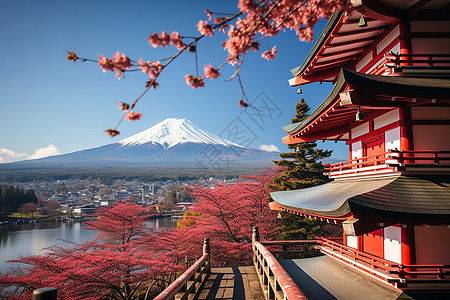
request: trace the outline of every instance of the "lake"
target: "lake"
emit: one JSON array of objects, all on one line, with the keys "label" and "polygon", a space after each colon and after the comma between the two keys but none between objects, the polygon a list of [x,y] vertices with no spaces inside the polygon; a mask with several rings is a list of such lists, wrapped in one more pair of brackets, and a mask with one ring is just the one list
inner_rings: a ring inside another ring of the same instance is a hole
[{"label": "lake", "polygon": [[[80,222],[41,222],[43,223],[9,224],[0,226],[0,272],[5,271],[10,264],[6,263],[7,260],[15,259],[21,256],[27,256],[37,254],[44,254],[43,248],[55,245],[61,245],[65,244],[61,240],[71,241],[77,243],[81,243],[95,238],[98,232],[93,230],[87,230],[85,224]],[[167,218],[157,218],[148,220],[147,226],[151,228],[172,228],[176,227],[177,219]]]}]

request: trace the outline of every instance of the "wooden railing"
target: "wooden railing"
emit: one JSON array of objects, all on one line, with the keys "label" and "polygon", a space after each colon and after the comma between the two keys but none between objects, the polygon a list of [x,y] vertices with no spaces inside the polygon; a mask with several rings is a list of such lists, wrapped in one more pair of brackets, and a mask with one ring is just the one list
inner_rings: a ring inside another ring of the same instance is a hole
[{"label": "wooden railing", "polygon": [[367,74],[378,75],[389,75],[396,72],[400,72],[404,70],[411,70],[431,72],[450,72],[450,54],[397,54],[389,52],[384,55],[384,59],[376,66],[371,69]]},{"label": "wooden railing", "polygon": [[153,299],[156,300],[160,300],[177,299],[191,299],[191,296],[195,295],[201,290],[211,271],[210,260],[210,250],[209,239],[205,237],[203,252],[203,256],[198,260],[186,271],[171,284],[162,292],[158,296]]},{"label": "wooden railing", "polygon": [[258,226],[253,228],[252,244],[254,255],[254,264],[266,299],[286,300],[299,299],[307,299],[307,298],[272,254],[259,240]]},{"label": "wooden railing", "polygon": [[396,150],[392,150],[373,156],[367,156],[332,164],[325,164],[325,170],[330,177],[330,178],[350,176],[366,174],[370,174],[384,172],[391,172],[400,171],[405,167],[420,167],[425,165],[430,166],[450,166],[450,151],[424,150],[408,150],[404,151]]},{"label": "wooden railing", "polygon": [[321,238],[322,252],[343,262],[351,265],[362,271],[387,281],[388,282],[395,282],[404,283],[408,281],[427,281],[428,278],[432,281],[441,280],[450,275],[450,265],[439,264],[419,265],[403,265],[375,256],[324,238]]},{"label": "wooden railing", "polygon": [[288,259],[290,255],[294,255],[296,257],[306,257],[315,256],[320,254],[320,250],[314,248],[310,250],[310,246],[317,244],[321,240],[296,240],[294,241],[261,241],[260,243],[268,249],[273,255],[279,259]]},{"label": "wooden railing", "polygon": [[390,52],[390,53],[385,54],[386,61],[385,66],[391,68],[400,68],[405,67],[422,68],[424,67],[429,69],[431,68],[435,68],[437,69],[442,68],[450,70],[450,54],[395,54]]}]

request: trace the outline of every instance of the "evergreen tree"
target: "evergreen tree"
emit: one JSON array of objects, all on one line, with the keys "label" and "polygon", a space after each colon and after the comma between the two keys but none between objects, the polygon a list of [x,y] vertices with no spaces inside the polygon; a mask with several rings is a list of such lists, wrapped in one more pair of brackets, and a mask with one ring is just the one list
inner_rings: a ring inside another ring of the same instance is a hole
[{"label": "evergreen tree", "polygon": [[[278,166],[283,167],[284,171],[281,175],[273,179],[270,188],[275,191],[282,191],[306,188],[329,182],[329,178],[323,174],[324,168],[321,160],[331,155],[332,151],[320,149],[317,149],[317,142],[307,142],[288,145],[288,149],[293,149],[293,152],[281,153],[280,156],[283,159],[273,162]],[[342,236],[340,227],[324,232],[325,228],[329,229],[326,222],[317,221],[290,213],[281,213],[281,218],[279,219],[278,236],[279,240],[313,239],[319,236]],[[296,123],[304,121],[308,116],[309,107],[302,97],[300,102],[296,104],[296,114],[290,123]]]},{"label": "evergreen tree", "polygon": [[[314,186],[327,182],[329,180],[327,176],[323,175],[324,168],[320,160],[330,156],[332,151],[320,149],[316,149],[318,143],[314,142],[308,142],[287,145],[289,149],[293,149],[294,151],[280,154],[281,160],[273,162],[278,166],[284,167],[285,173],[273,180],[274,185],[270,187],[276,191],[283,190],[292,190]],[[308,115],[309,107],[303,98],[301,98],[300,102],[296,104],[296,115],[291,121],[291,123],[295,123],[302,122]]]}]

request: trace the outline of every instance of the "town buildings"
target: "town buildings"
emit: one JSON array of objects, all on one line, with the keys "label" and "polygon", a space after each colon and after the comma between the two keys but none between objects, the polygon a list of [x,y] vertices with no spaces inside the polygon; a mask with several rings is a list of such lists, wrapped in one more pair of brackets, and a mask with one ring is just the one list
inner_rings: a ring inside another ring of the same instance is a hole
[{"label": "town buildings", "polygon": [[330,222],[341,223],[344,230],[343,244],[326,240],[321,251],[330,258],[371,278],[405,291],[423,292],[450,291],[450,46],[450,5],[449,1],[431,0],[404,1],[398,0],[356,0],[349,3],[354,8],[348,13],[335,13],[302,65],[292,70],[293,76],[289,85],[298,87],[313,82],[334,82],[334,87],[329,96],[302,122],[283,127],[287,135],[283,140],[287,145],[319,140],[330,140],[347,143],[349,149],[349,160],[326,167],[332,182],[311,188],[271,193],[278,209]]}]

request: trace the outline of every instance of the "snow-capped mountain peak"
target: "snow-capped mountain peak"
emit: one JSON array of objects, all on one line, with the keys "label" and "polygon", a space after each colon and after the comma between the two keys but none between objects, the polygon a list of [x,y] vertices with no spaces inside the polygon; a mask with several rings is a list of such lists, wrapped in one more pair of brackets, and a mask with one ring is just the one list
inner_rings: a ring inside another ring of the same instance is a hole
[{"label": "snow-capped mountain peak", "polygon": [[147,143],[158,144],[162,145],[165,149],[172,147],[178,144],[186,143],[190,142],[194,143],[209,144],[217,144],[227,146],[231,146],[244,147],[215,135],[202,130],[197,127],[188,120],[184,118],[180,119],[176,118],[168,118],[163,121],[139,133],[118,142],[123,146],[132,146],[145,144]]}]

